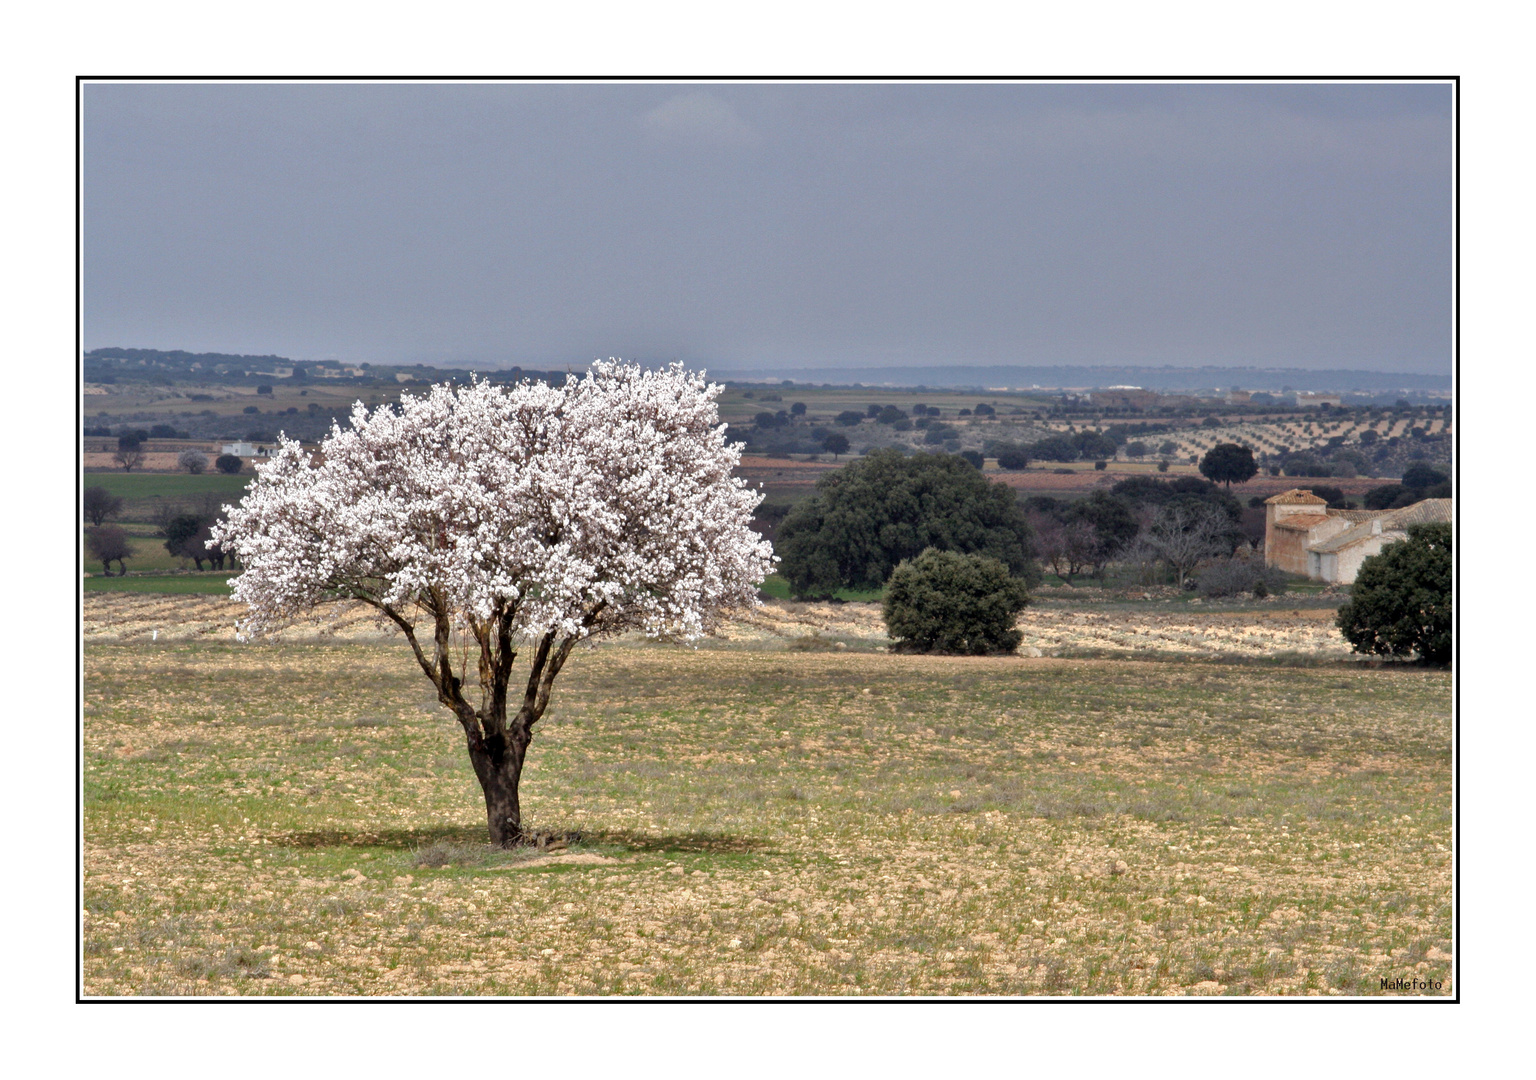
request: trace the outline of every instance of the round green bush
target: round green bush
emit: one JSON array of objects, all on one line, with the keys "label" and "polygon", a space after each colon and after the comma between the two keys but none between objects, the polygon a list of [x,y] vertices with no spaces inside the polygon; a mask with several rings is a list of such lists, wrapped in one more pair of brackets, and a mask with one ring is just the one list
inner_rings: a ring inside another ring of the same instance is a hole
[{"label": "round green bush", "polygon": [[1417,655],[1424,663],[1444,665],[1452,660],[1452,528],[1444,522],[1409,526],[1407,539],[1385,546],[1380,553],[1364,560],[1351,590],[1351,599],[1338,610],[1337,624],[1356,652],[1403,657]]},{"label": "round green bush", "polygon": [[885,625],[897,651],[979,655],[1011,653],[1017,648],[1023,635],[1013,627],[1030,598],[1026,583],[1010,575],[1007,567],[996,558],[927,548],[915,559],[900,562],[889,579],[884,606]]}]

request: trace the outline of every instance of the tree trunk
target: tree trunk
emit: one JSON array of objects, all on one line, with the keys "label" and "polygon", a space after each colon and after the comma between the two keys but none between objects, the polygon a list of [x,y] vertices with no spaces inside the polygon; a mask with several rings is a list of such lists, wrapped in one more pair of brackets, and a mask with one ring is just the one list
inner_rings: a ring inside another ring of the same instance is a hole
[{"label": "tree trunk", "polygon": [[516,739],[505,739],[496,734],[469,746],[470,758],[484,795],[490,841],[502,847],[515,847],[522,838],[521,816],[518,790],[527,744]]}]

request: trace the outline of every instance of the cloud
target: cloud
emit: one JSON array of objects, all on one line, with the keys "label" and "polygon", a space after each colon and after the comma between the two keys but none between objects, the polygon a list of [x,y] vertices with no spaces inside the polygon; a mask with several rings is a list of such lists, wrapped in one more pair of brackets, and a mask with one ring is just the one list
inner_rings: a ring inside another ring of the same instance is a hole
[{"label": "cloud", "polygon": [[667,141],[726,147],[746,147],[760,145],[762,138],[730,105],[715,95],[703,92],[676,95],[643,115],[639,124],[645,132]]}]

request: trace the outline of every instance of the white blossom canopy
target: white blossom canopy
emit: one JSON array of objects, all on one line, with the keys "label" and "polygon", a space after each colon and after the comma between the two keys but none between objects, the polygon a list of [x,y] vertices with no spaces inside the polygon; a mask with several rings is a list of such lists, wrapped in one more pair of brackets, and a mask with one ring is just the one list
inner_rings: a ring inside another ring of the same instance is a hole
[{"label": "white blossom canopy", "polygon": [[422,397],[402,395],[399,408],[354,406],[349,430],[334,426],[315,457],[285,437],[242,501],[214,531],[214,541],[236,551],[244,568],[232,591],[250,610],[238,629],[246,637],[270,630],[334,597],[356,597],[389,611],[425,610],[464,626],[507,617],[516,636],[576,639],[633,629],[688,640],[711,631],[724,611],[756,604],[756,588],[775,562],[770,545],[749,528],[750,515],[762,496],[731,475],[740,449],[726,444],[714,400],[722,388],[677,365],[656,372],[611,360],[557,389],[540,383],[437,385]]}]

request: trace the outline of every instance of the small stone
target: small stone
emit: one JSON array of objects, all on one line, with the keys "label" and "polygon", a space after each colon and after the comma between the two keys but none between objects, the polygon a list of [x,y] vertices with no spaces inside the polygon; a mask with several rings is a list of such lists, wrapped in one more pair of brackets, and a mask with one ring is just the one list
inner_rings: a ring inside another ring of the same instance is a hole
[{"label": "small stone", "polygon": [[1227,866],[1223,868],[1223,873],[1236,873],[1240,872],[1240,868],[1236,866]]},{"label": "small stone", "polygon": [[545,956],[553,956],[556,951],[552,948],[546,948],[541,951],[540,955]]},{"label": "small stone", "polygon": [[298,985],[305,982],[305,977],[300,974],[293,974],[288,977],[288,981],[294,985]]}]

